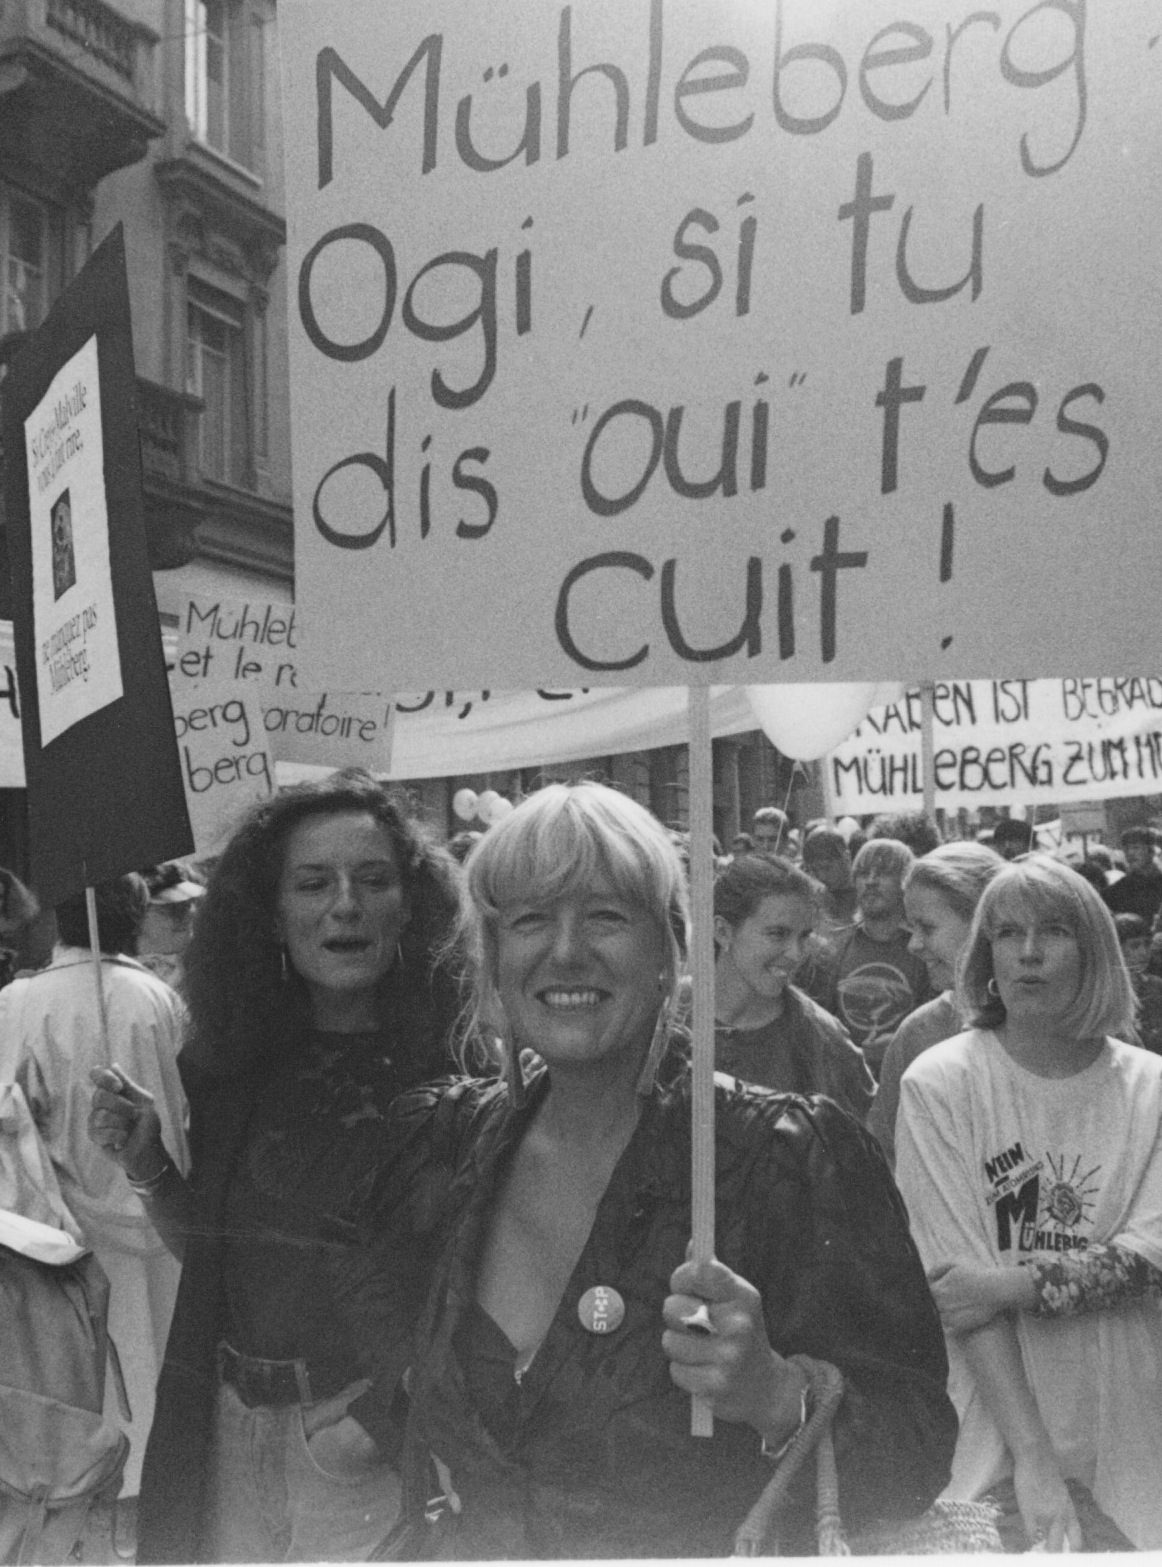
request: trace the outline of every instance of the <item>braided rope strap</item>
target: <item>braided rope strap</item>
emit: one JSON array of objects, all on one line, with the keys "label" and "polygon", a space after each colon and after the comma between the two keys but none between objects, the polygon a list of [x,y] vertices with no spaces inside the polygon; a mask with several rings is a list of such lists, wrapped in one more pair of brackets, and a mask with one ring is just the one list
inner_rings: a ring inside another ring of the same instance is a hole
[{"label": "braided rope strap", "polygon": [[[839,1543],[829,1554],[848,1554],[839,1523],[838,1488],[834,1456],[829,1437],[830,1425],[844,1393],[843,1376],[834,1365],[802,1355],[789,1357],[805,1374],[810,1386],[813,1408],[807,1423],[778,1463],[770,1480],[735,1535],[733,1554],[737,1556],[757,1556],[768,1554],[767,1542],[778,1511],[785,1501],[792,1483],[811,1453],[816,1453],[817,1524],[821,1540],[824,1534],[823,1516],[826,1512],[826,1532],[829,1543]],[[819,1455],[825,1447],[828,1455],[820,1467]]]},{"label": "braided rope strap", "polygon": [[989,1501],[937,1501],[920,1517],[875,1524],[848,1542],[844,1534],[839,1507],[839,1488],[831,1425],[844,1393],[843,1375],[830,1363],[798,1355],[790,1357],[808,1377],[814,1406],[811,1417],[783,1458],[734,1538],[734,1556],[770,1555],[769,1538],[793,1481],[812,1452],[815,1457],[817,1550],[820,1556],[1004,1553],[997,1527],[999,1509]]}]

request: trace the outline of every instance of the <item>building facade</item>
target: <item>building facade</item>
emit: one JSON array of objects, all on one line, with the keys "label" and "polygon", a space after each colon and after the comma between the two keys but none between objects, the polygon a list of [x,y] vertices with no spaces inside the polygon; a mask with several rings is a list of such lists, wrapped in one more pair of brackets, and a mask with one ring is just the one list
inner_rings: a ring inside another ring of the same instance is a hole
[{"label": "building facade", "polygon": [[131,286],[148,537],[163,620],[184,591],[290,597],[293,580],[281,157],[274,0],[66,0],[8,0],[0,10],[0,341],[7,356],[37,324],[94,247],[118,222],[124,225]]}]

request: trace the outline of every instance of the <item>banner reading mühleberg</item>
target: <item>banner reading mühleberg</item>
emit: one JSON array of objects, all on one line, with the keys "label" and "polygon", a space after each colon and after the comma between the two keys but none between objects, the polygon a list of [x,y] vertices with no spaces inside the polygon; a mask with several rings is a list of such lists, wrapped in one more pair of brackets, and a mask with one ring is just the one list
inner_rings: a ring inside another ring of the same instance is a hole
[{"label": "banner reading m\u00fchleberg", "polygon": [[28,793],[31,874],[37,892],[47,904],[130,869],[189,851],[193,846],[178,765],[171,705],[145,536],[130,308],[123,233],[119,227],[101,244],[9,367],[3,389],[5,519],[12,573],[16,681],[6,681],[13,701],[18,683],[24,769]]},{"label": "banner reading m\u00fchleberg", "polygon": [[[934,699],[934,773],[936,805],[949,808],[1103,800],[1118,797],[1162,794],[1162,678],[1096,678],[937,682]],[[853,735],[823,760],[835,813],[856,815],[923,807],[920,692],[912,691],[902,701],[872,710]]]},{"label": "banner reading m\u00fchleberg", "polygon": [[316,690],[569,686],[1138,673],[1148,663],[1156,606],[1160,365],[1152,323],[1162,318],[1161,77],[1156,0],[1000,0],[982,12],[954,0],[770,0],[541,0],[516,7],[467,7],[454,0],[289,0],[279,9],[284,68],[297,577],[304,681]]}]

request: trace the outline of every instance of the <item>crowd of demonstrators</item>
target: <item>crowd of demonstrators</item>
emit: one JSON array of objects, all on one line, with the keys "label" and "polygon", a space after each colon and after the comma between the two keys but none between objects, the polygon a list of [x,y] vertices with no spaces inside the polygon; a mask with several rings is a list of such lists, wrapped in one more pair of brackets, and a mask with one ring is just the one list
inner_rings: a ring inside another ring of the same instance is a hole
[{"label": "crowd of demonstrators", "polygon": [[[453,930],[457,904],[452,863],[397,800],[365,774],[337,774],[321,784],[290,790],[257,807],[216,863],[186,956],[186,991],[192,1026],[180,1063],[190,1107],[190,1178],[144,1084],[106,1070],[96,1073],[90,1131],[134,1183],[107,1166],[126,1193],[136,1191],[184,1267],[145,1460],[139,1523],[142,1562],[363,1560],[394,1523],[399,1497],[392,1450],[399,1437],[395,1387],[407,1356],[391,1372],[390,1336],[402,1328],[374,1311],[374,1288],[355,1289],[348,1275],[370,1251],[369,1194],[390,1147],[385,1118],[397,1093],[445,1071],[459,992],[440,960]],[[395,1285],[414,1284],[410,1313],[420,1310],[423,1277],[416,1262]]]},{"label": "crowd of demonstrators", "polygon": [[715,1067],[750,1083],[788,1092],[827,1094],[860,1121],[865,1120],[876,1088],[863,1057],[838,1020],[789,981],[799,965],[817,920],[817,888],[808,874],[780,858],[755,855],[736,860],[717,876],[714,892],[716,962],[715,969]]},{"label": "crowd of demonstrators", "polygon": [[[686,878],[669,837],[640,805],[600,785],[544,788],[489,832],[467,862],[468,929],[476,960],[477,1016],[504,1056],[502,1075],[423,1091],[398,1102],[397,1167],[388,1184],[396,1254],[409,1257],[441,1214],[409,1193],[442,1194],[449,1235],[416,1344],[404,1474],[406,1538],[400,1553],[471,1559],[721,1555],[771,1473],[762,1448],[782,1449],[806,1421],[806,1381],[796,1353],[832,1360],[848,1380],[835,1431],[840,1489],[849,1523],[918,1514],[945,1483],[953,1432],[939,1331],[898,1198],[867,1134],[827,1100],[774,1095],[737,1083],[716,1088],[717,1261],[686,1261],[690,1222],[690,1077],[663,1056],[686,936]],[[430,1454],[444,1466],[458,1501],[424,1546]],[[716,1414],[712,1440],[691,1437],[688,1393],[704,1395]],[[802,1494],[787,1527],[802,1550],[811,1502]],[[537,1063],[524,1080],[522,1052]]]},{"label": "crowd of demonstrators", "polygon": [[[721,1553],[808,1413],[800,1353],[836,1362],[848,1382],[835,1433],[846,1524],[918,1515],[950,1478],[950,1497],[995,1494],[1006,1509],[1006,1540],[1162,1545],[1157,1503],[1131,1499],[1162,1466],[1158,1426],[1125,1368],[1156,1389],[1162,1370],[1162,1181],[1146,1134],[1162,1113],[1162,980],[1148,974],[1152,915],[1109,915],[1079,877],[1036,855],[1026,821],[998,822],[995,847],[940,841],[920,813],[806,827],[801,842],[784,810],[765,806],[718,863],[714,898],[718,1260],[699,1269],[685,1259],[690,1225],[689,983],[684,978],[689,840],[602,785],[549,786],[491,829],[440,849],[406,804],[365,774],[342,773],[265,801],[243,824],[205,884],[184,862],[125,879],[132,907],[99,893],[113,1060],[100,1055],[83,900],[69,900],[50,966],[0,992],[0,1074],[25,1084],[64,1190],[113,1281],[111,1324],[126,1363],[134,1416],[127,1494],[141,1486],[141,1562]],[[0,913],[30,955],[43,920],[32,894],[0,877]],[[1130,900],[1161,879],[1146,834],[1125,836]],[[705,1393],[717,1415],[713,1442],[689,1437],[689,1392]],[[808,1488],[798,1489],[785,1542],[807,1549]],[[432,1521],[433,1459],[453,1504]],[[491,1059],[452,1051],[455,1036],[488,1041]],[[912,1227],[888,1172],[896,1148]],[[466,949],[475,1003],[463,1011]]]},{"label": "crowd of demonstrators", "polygon": [[88,1138],[89,1068],[108,1069],[110,1041],[121,1064],[149,1097],[178,1171],[187,1169],[185,1105],[177,1064],[184,1019],[178,996],[132,957],[149,897],[143,878],[133,873],[97,886],[95,900],[101,953],[100,964],[108,1038],[102,1036],[85,896],[81,892],[56,906],[57,942],[46,967],[14,981],[0,992],[0,1080],[15,1081],[23,1090],[57,1177],[62,1196],[110,1283],[109,1329],[119,1349],[132,1416],[127,1423],[113,1398],[113,1378],[108,1379],[108,1418],[125,1430],[131,1442],[124,1483],[126,1496],[138,1494],[143,1446],[153,1413],[155,1389],[178,1286],[179,1265],[161,1243],[139,1197]]},{"label": "crowd of demonstrators", "polygon": [[970,1029],[922,1053],[903,1078],[897,1132],[897,1176],[948,1336],[951,1392],[960,1422],[950,1495],[967,1498],[989,1493],[1005,1501],[1008,1548],[1152,1548],[1162,1547],[1162,1398],[1162,1138],[1162,1059],[1124,1043],[1134,1027],[1134,997],[1111,916],[1094,889],[1058,860],[1035,855],[996,874],[981,896],[960,970],[959,1005]]}]

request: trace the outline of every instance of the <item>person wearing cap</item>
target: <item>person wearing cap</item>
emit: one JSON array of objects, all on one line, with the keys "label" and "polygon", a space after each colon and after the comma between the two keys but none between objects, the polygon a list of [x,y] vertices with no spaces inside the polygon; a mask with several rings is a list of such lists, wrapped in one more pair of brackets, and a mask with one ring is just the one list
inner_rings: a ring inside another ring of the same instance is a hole
[{"label": "person wearing cap", "polygon": [[150,971],[175,988],[180,988],[182,976],[182,957],[191,938],[198,901],[206,891],[198,873],[182,862],[168,862],[142,871],[149,893],[149,902],[138,934],[137,959]]},{"label": "person wearing cap", "polygon": [[1104,899],[1112,914],[1133,913],[1150,923],[1162,908],[1162,870],[1155,859],[1153,834],[1147,826],[1131,826],[1121,836],[1121,846],[1126,862],[1126,874],[1107,889]]}]

